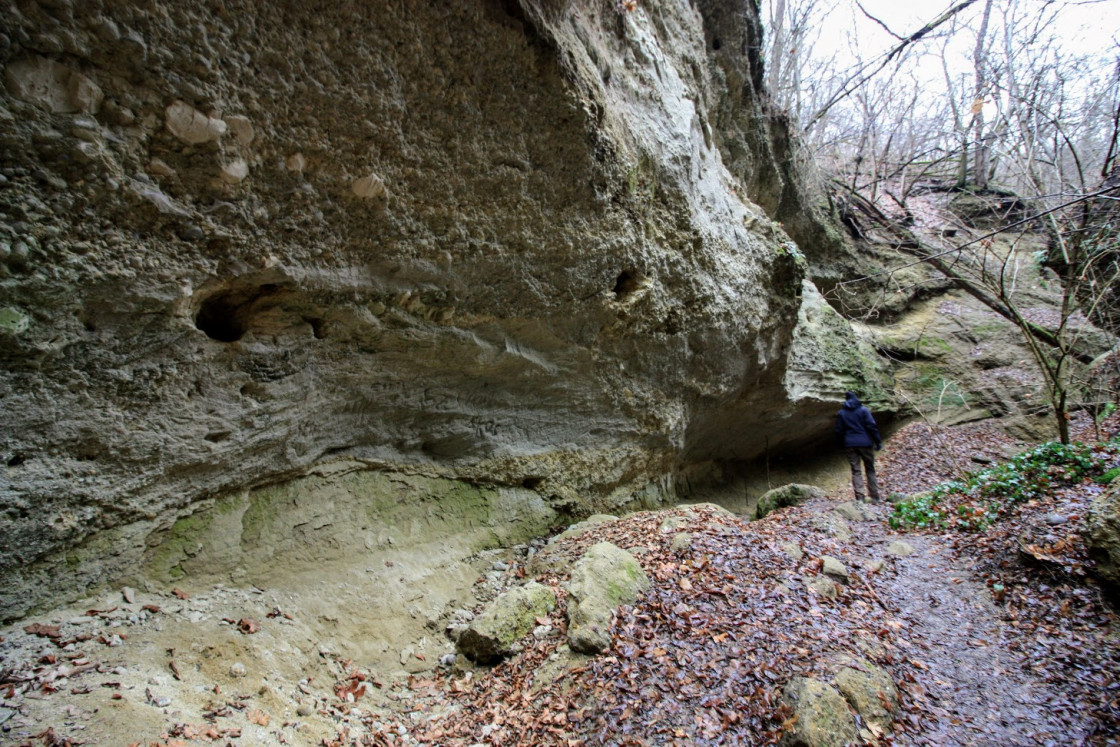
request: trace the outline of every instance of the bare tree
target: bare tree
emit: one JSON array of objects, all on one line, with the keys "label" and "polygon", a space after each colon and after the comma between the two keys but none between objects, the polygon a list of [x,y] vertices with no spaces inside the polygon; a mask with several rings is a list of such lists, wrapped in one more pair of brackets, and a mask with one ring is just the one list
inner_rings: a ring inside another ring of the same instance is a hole
[{"label": "bare tree", "polygon": [[[1091,360],[1082,337],[1081,315],[1120,333],[1120,121],[1120,44],[1115,43],[1110,58],[1068,46],[1058,33],[1068,0],[962,0],[911,34],[899,33],[855,2],[861,13],[896,39],[885,52],[865,58],[854,43],[851,66],[814,67],[807,26],[819,10],[818,0],[770,0],[772,42],[770,80],[833,177],[841,203],[872,219],[888,222],[887,213],[909,219],[908,199],[918,184],[1008,195],[1026,217],[999,232],[1018,226],[1043,227],[1051,238],[1046,263],[1061,279],[1056,322],[1042,324],[1028,312],[1020,279],[1027,253],[985,237],[952,247],[937,246],[899,227],[893,231],[898,248],[910,252],[1017,325],[1041,373],[1060,438],[1069,439],[1067,413],[1075,396],[1074,370]],[[930,75],[930,39],[940,39],[941,91]]]},{"label": "bare tree", "polygon": [[[979,28],[973,53],[974,79],[975,83],[971,108],[974,148],[973,181],[977,188],[983,190],[988,184],[989,155],[990,149],[985,128],[985,104],[989,93],[988,89],[990,73],[988,55],[988,30],[993,0],[986,0],[984,4]],[[967,162],[967,152],[962,150],[962,162]]]}]

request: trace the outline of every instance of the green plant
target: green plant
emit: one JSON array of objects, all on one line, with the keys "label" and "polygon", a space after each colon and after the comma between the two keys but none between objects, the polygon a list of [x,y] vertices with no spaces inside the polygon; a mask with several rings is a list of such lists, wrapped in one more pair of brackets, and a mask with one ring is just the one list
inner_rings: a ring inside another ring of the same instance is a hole
[{"label": "green plant", "polygon": [[1120,474],[1120,467],[1113,467],[1118,447],[1112,443],[1093,446],[1048,442],[1015,456],[1006,463],[968,474],[963,480],[942,483],[929,492],[897,505],[889,520],[892,528],[938,528],[948,526],[950,515],[955,515],[953,526],[964,531],[980,531],[988,527],[1014,506],[1041,498],[1058,487],[1077,483],[1089,476],[1106,483]]},{"label": "green plant", "polygon": [[1109,484],[1118,476],[1120,476],[1120,466],[1106,471],[1096,478],[1097,483],[1105,485]]},{"label": "green plant", "polygon": [[891,527],[896,529],[905,528],[927,529],[940,528],[946,526],[946,514],[940,504],[944,496],[950,492],[949,486],[956,483],[943,483],[930,491],[918,494],[905,501],[896,504],[893,512],[888,521]]}]

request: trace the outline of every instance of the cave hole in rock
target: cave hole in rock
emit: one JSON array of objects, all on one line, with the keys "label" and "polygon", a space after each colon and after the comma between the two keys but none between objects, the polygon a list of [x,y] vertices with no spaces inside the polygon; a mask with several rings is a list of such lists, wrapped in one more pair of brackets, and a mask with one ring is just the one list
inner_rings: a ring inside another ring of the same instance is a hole
[{"label": "cave hole in rock", "polygon": [[327,337],[327,333],[324,320],[316,317],[303,317],[304,321],[311,326],[314,338],[317,339],[324,339]]},{"label": "cave hole in rock", "polygon": [[261,301],[282,292],[281,287],[275,284],[262,284],[264,285],[235,286],[215,293],[203,300],[195,317],[195,326],[209,337],[222,342],[234,342],[240,340],[248,330],[254,308],[258,308]]},{"label": "cave hole in rock", "polygon": [[545,477],[535,476],[528,476],[522,480],[522,487],[526,489],[533,490],[539,487],[544,481]]},{"label": "cave hole in rock", "polygon": [[635,270],[624,270],[618,276],[612,290],[617,300],[623,300],[638,290],[645,286],[645,275],[639,271]]},{"label": "cave hole in rock", "polygon": [[22,464],[26,461],[26,456],[17,453],[10,457],[6,462],[7,466],[12,467],[18,466]]}]

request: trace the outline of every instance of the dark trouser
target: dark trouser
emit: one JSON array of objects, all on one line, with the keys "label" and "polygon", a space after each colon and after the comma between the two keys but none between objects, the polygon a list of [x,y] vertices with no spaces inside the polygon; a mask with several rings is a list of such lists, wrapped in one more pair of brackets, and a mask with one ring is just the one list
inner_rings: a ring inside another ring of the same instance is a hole
[{"label": "dark trouser", "polygon": [[851,471],[853,488],[857,500],[865,499],[864,490],[864,483],[861,465],[866,469],[868,491],[872,500],[879,500],[880,496],[874,464],[874,450],[870,447],[846,448]]}]

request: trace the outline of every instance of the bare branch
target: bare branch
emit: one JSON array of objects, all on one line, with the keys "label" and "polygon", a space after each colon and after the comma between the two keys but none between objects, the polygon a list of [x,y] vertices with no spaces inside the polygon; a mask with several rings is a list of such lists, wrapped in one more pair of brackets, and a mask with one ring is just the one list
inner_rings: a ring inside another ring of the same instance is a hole
[{"label": "bare branch", "polygon": [[[876,75],[905,50],[963,10],[978,1],[976,0],[964,0],[947,10],[935,19],[911,34],[878,58],[859,67],[826,102],[818,112],[811,117],[803,129],[808,130],[818,121],[837,103]],[[869,73],[863,74],[877,62],[879,63]]]}]

